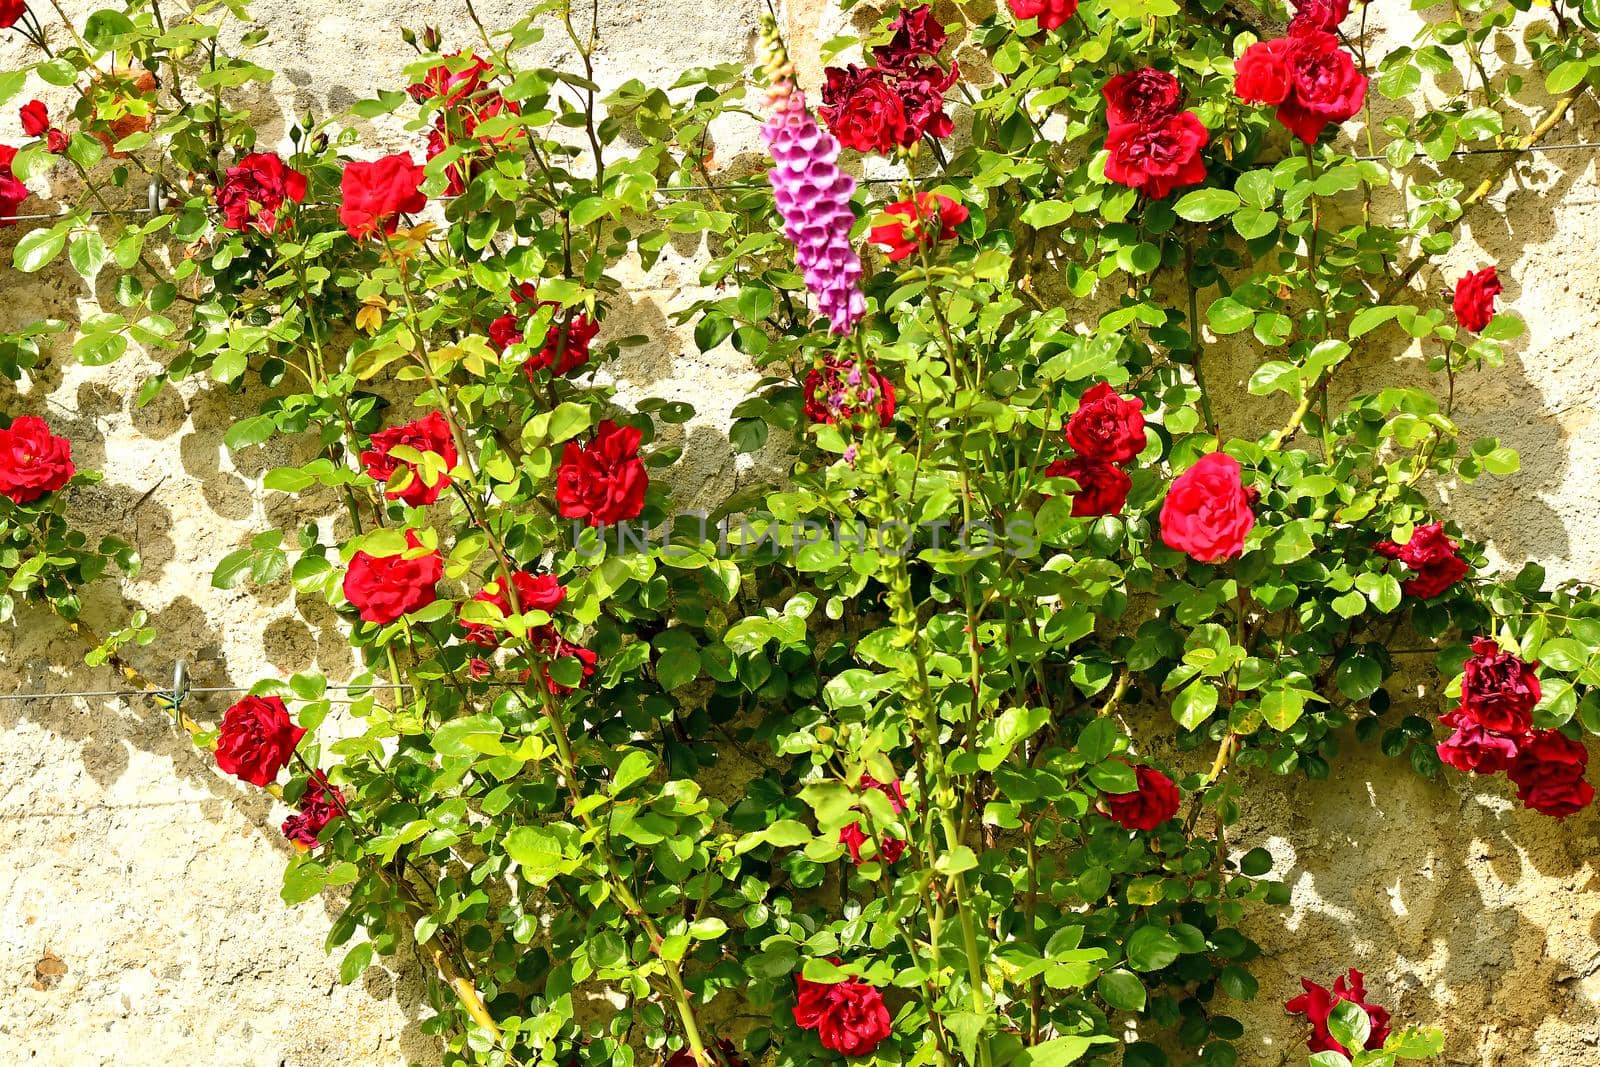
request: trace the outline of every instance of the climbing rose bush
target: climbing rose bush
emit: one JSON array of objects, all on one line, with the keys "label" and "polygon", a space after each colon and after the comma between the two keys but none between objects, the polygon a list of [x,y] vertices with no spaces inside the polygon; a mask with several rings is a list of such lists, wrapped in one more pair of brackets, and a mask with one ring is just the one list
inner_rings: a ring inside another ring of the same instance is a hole
[{"label": "climbing rose bush", "polygon": [[[1291,5],[1051,0],[848,8],[863,34],[805,87],[777,22],[763,23],[758,62],[702,66],[664,85],[604,84],[599,25],[543,0],[513,27],[404,29],[417,62],[345,114],[311,113],[269,145],[253,106],[270,73],[224,43],[253,41],[236,8],[104,9],[78,24],[0,0],[0,21],[31,56],[0,88],[28,100],[35,81],[78,94],[68,105],[19,104],[24,145],[0,145],[0,207],[16,272],[69,268],[115,301],[71,323],[3,322],[0,450],[0,615],[48,606],[89,637],[91,659],[136,680],[147,619],[85,620],[80,589],[138,558],[119,538],[87,539],[72,446],[83,419],[41,421],[36,369],[48,359],[108,365],[138,346],[154,362],[132,401],[146,406],[172,387],[225,389],[243,417],[219,432],[261,475],[263,528],[215,561],[214,586],[327,606],[359,661],[349,677],[266,677],[227,709],[170,691],[158,705],[229,775],[273,795],[292,852],[281,894],[292,905],[328,892],[341,980],[420,959],[430,975],[428,1021],[452,1067],[901,1063],[995,1067],[1254,1063],[1263,1018],[1331,1067],[1426,1059],[1446,1038],[1376,1006],[1400,991],[1361,972],[1265,990],[1251,936],[1290,902],[1271,855],[1235,832],[1268,775],[1388,774],[1391,759],[1446,788],[1500,792],[1509,837],[1538,818],[1592,818],[1586,735],[1600,730],[1600,604],[1589,587],[1490,563],[1483,530],[1449,508],[1457,485],[1516,472],[1514,451],[1462,433],[1454,398],[1495,374],[1522,326],[1504,280],[1454,245],[1533,143],[1565,135],[1592,70],[1592,12],[1471,5],[1431,13],[1427,39],[1379,54],[1372,6],[1320,0]],[[629,333],[636,278],[688,247],[699,275],[660,310],[719,365],[744,360],[755,384],[723,426],[697,420],[693,388],[654,397],[627,353],[670,338]],[[110,205],[149,205],[144,175],[163,175],[155,216],[39,197],[43,220],[8,218],[60,173]],[[739,471],[739,492],[700,511],[714,489],[685,457],[710,451]],[[1353,940],[1351,961],[1392,974],[1396,962]],[[737,152],[767,179],[734,180],[720,169]],[[1405,385],[1389,380],[1395,355],[1416,350]],[[1487,73],[1480,55],[1527,56]]]}]

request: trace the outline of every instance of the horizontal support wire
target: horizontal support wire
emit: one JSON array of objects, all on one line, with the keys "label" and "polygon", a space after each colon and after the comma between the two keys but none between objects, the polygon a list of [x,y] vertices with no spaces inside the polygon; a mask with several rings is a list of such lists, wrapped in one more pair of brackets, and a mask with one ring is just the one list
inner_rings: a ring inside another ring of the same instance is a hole
[{"label": "horizontal support wire", "polygon": [[[42,700],[74,698],[124,698],[170,696],[166,690],[125,689],[92,691],[53,691],[33,693],[0,693],[0,701]],[[324,688],[331,691],[360,692],[372,691],[378,693],[400,690],[420,690],[422,686],[404,683],[374,682],[359,684],[328,684]],[[211,694],[244,694],[252,691],[250,686],[187,687],[184,695]],[[519,687],[527,683],[520,681],[485,681],[472,683],[492,687]]]},{"label": "horizontal support wire", "polygon": [[[1519,147],[1478,148],[1456,149],[1449,154],[1450,158],[1483,155],[1530,154],[1551,152],[1600,150],[1600,142],[1575,142],[1562,144]],[[675,196],[711,192],[770,190],[767,182],[732,182],[718,185],[674,186],[659,188],[658,193]],[[84,216],[90,218],[154,215],[169,209],[144,206],[90,211]],[[71,210],[57,212],[37,213],[0,216],[0,224],[28,221],[49,221],[68,217],[81,213]],[[857,183],[867,185],[896,184],[907,180],[906,176],[858,177]],[[1388,158],[1384,154],[1350,156],[1353,161],[1383,161]],[[301,209],[339,206],[331,203],[318,204],[300,204]],[[973,175],[940,175],[948,180],[969,180]],[[447,202],[457,197],[438,197],[434,202]]]}]

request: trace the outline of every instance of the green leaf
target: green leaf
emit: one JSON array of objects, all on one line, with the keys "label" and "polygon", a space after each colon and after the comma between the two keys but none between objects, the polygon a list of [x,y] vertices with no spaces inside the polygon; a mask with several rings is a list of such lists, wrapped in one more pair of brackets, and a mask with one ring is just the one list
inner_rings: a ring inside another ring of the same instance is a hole
[{"label": "green leaf", "polygon": [[118,38],[137,32],[133,23],[123,12],[107,9],[103,9],[93,12],[86,21],[82,34],[86,42],[98,50],[108,51],[115,45]]},{"label": "green leaf", "polygon": [[1364,1050],[1371,1033],[1371,1021],[1366,1009],[1348,1000],[1341,1000],[1336,1003],[1328,1020],[1329,1030],[1336,1041],[1347,1049],[1354,1050]]},{"label": "green leaf", "polygon": [[1130,966],[1134,971],[1147,972],[1162,969],[1176,960],[1181,953],[1181,947],[1177,939],[1166,926],[1144,925],[1135,930],[1127,942],[1127,958]]},{"label": "green leaf", "polygon": [[1240,303],[1232,297],[1222,297],[1209,306],[1206,313],[1207,321],[1213,330],[1220,335],[1227,335],[1240,332],[1250,327],[1255,318],[1256,312]]},{"label": "green leaf", "polygon": [[1569,60],[1558,65],[1547,75],[1545,85],[1546,91],[1554,95],[1561,95],[1581,84],[1587,76],[1590,69],[1588,60]]},{"label": "green leaf", "polygon": [[34,273],[44,268],[60,255],[66,243],[66,231],[59,227],[30,231],[18,241],[13,253],[14,268],[24,273]]},{"label": "green leaf", "polygon": [[636,749],[628,752],[622,759],[613,775],[610,790],[611,795],[617,796],[635,784],[648,778],[653,774],[658,761],[654,754]]},{"label": "green leaf", "polygon": [[1010,1062],[1010,1067],[1065,1067],[1078,1061],[1095,1045],[1113,1042],[1113,1038],[1106,1035],[1072,1036],[1056,1038],[1024,1050]]},{"label": "green leaf", "polygon": [[1172,713],[1175,720],[1187,730],[1194,730],[1206,721],[1216,710],[1219,698],[1218,690],[1208,682],[1196,680],[1174,698],[1172,705]]},{"label": "green leaf", "polygon": [[1261,714],[1268,724],[1278,731],[1287,730],[1295,724],[1303,713],[1306,702],[1304,695],[1298,689],[1280,688],[1269,691],[1262,696],[1260,707]]},{"label": "green leaf", "polygon": [[211,582],[212,586],[219,589],[230,589],[237,585],[248,571],[252,562],[253,552],[250,548],[243,548],[225,555],[214,571]]},{"label": "green leaf", "polygon": [[1209,222],[1237,210],[1242,202],[1240,196],[1232,191],[1215,188],[1202,188],[1189,193],[1180,198],[1174,206],[1174,210],[1179,217],[1194,222]]},{"label": "green leaf", "polygon": [[1110,1007],[1121,1010],[1138,1012],[1144,1009],[1147,997],[1146,989],[1138,976],[1127,970],[1118,969],[1103,973],[1098,980],[1096,986],[1097,991]]},{"label": "green leaf", "polygon": [[512,830],[505,838],[505,848],[508,855],[521,866],[525,877],[543,885],[560,872],[563,859],[563,851],[561,839],[549,829],[541,826],[521,826]]},{"label": "green leaf", "polygon": [[1387,305],[1382,305],[1363,309],[1352,318],[1348,333],[1349,339],[1353,341],[1377,328],[1396,317],[1401,309]]},{"label": "green leaf", "polygon": [[362,942],[347,953],[340,966],[340,979],[342,984],[348,985],[354,982],[370,965],[374,952],[372,942]]}]

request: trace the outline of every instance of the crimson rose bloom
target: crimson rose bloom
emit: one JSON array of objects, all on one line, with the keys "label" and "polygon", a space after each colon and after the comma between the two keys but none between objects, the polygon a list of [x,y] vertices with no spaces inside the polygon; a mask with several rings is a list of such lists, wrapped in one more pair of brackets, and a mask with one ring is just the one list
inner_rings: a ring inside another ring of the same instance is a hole
[{"label": "crimson rose bloom", "polygon": [[559,512],[564,518],[583,518],[593,527],[634,519],[642,512],[649,478],[637,452],[643,435],[637,428],[619,426],[610,420],[603,420],[588,445],[570,442],[566,445],[557,475],[556,494]]},{"label": "crimson rose bloom", "polygon": [[1569,739],[1557,730],[1533,732],[1521,746],[1507,773],[1517,786],[1519,798],[1524,805],[1546,815],[1563,818],[1588,806],[1594,800],[1595,790],[1583,777],[1589,754],[1583,744]]},{"label": "crimson rose bloom", "polygon": [[[892,811],[897,815],[906,812],[907,806],[899,779],[884,784],[867,774],[862,774],[859,784],[860,789],[875,789],[881,792],[888,798]],[[858,866],[862,863],[861,848],[869,839],[860,823],[856,822],[842,828],[839,835],[839,841],[847,846],[854,864]],[[886,864],[893,864],[902,856],[906,847],[906,842],[891,835],[885,835],[877,843],[877,859]]]},{"label": "crimson rose bloom", "polygon": [[1059,28],[1078,10],[1079,0],[1009,0],[1009,8],[1016,19],[1021,20],[1032,18],[1037,19],[1040,28],[1048,31]]},{"label": "crimson rose bloom", "polygon": [[913,198],[888,205],[883,213],[893,220],[871,228],[867,240],[889,250],[888,258],[893,263],[909,258],[919,247],[930,247],[942,240],[952,240],[957,236],[956,228],[970,218],[970,209],[943,195],[918,192]]},{"label": "crimson rose bloom", "polygon": [[302,203],[307,195],[308,181],[305,175],[286,166],[275,153],[256,153],[245,156],[226,172],[225,179],[216,196],[225,227],[235,230],[253,229],[260,234],[269,235],[279,230],[286,220],[279,215],[286,202]]},{"label": "crimson rose bloom", "polygon": [[1503,285],[1498,278],[1496,267],[1491,266],[1482,270],[1469,273],[1458,282],[1453,295],[1453,309],[1460,327],[1477,334],[1487,327],[1495,314],[1495,299],[1503,290]]},{"label": "crimson rose bloom", "polygon": [[536,651],[549,658],[547,662],[541,663],[540,670],[547,691],[553,696],[564,696],[574,691],[574,687],[566,686],[555,679],[550,670],[550,661],[562,658],[576,658],[582,667],[579,688],[593,676],[597,662],[597,653],[587,648],[568,641],[557,633],[553,625],[546,625],[531,635]]},{"label": "crimson rose bloom", "polygon": [[1453,729],[1453,734],[1435,747],[1441,761],[1461,771],[1479,774],[1492,774],[1506,769],[1518,752],[1520,739],[1490,732],[1474,721],[1459,708],[1441,717],[1441,722]]},{"label": "crimson rose bloom", "polygon": [[1297,0],[1295,16],[1289,26],[1290,35],[1296,35],[1318,30],[1335,31],[1341,22],[1350,14],[1352,0]]},{"label": "crimson rose bloom", "polygon": [[443,561],[437,550],[420,552],[421,544],[414,531],[407,530],[405,537],[410,550],[393,556],[375,557],[364,551],[357,551],[349,562],[343,584],[344,595],[358,611],[360,618],[370,623],[387,624],[434,602],[437,597],[435,585],[443,573]]},{"label": "crimson rose bloom", "polygon": [[1044,470],[1047,477],[1071,478],[1079,487],[1073,494],[1072,516],[1077,517],[1095,517],[1120,514],[1125,504],[1133,483],[1128,475],[1116,465],[1104,461],[1075,457],[1070,460],[1056,460]]},{"label": "crimson rose bloom", "polygon": [[1137,790],[1130,793],[1105,795],[1105,803],[1110,817],[1126,829],[1132,830],[1153,831],[1175,815],[1180,805],[1180,793],[1173,780],[1161,772],[1147,766],[1135,767]]},{"label": "crimson rose bloom", "polygon": [[426,206],[426,198],[419,188],[424,176],[424,168],[406,154],[393,154],[373,162],[351,162],[346,165],[341,182],[342,202],[338,216],[351,237],[358,240],[379,234],[392,234],[397,226],[397,215],[419,212]]},{"label": "crimson rose bloom", "polygon": [[461,144],[466,155],[448,168],[446,196],[461,196],[472,178],[482,171],[493,148],[522,143],[522,132],[515,129],[497,135],[479,138],[477,131],[479,125],[503,114],[521,114],[518,105],[504,99],[498,92],[491,92],[479,102],[453,107],[437,118],[428,139],[427,158],[430,162],[453,145]]},{"label": "crimson rose bloom", "polygon": [[1292,1014],[1305,1015],[1312,1026],[1312,1033],[1307,1040],[1307,1047],[1313,1053],[1332,1051],[1348,1056],[1353,1054],[1333,1039],[1327,1024],[1333,1009],[1339,1001],[1348,1001],[1364,1008],[1371,1024],[1371,1030],[1365,1045],[1366,1050],[1381,1048],[1389,1035],[1389,1014],[1386,1009],[1365,1002],[1364,977],[1362,972],[1351,968],[1346,975],[1336,979],[1332,992],[1306,978],[1301,979],[1303,993],[1285,1002],[1285,1008]]},{"label": "crimson rose bloom", "polygon": [[1492,638],[1478,637],[1471,642],[1473,656],[1465,662],[1461,691],[1460,713],[1473,723],[1494,733],[1515,737],[1525,734],[1531,727],[1532,710],[1542,697],[1541,687],[1532,665],[1509,653],[1503,652]]},{"label": "crimson rose bloom", "polygon": [[860,412],[875,410],[880,425],[885,425],[892,419],[896,409],[896,398],[893,383],[868,360],[864,370],[856,360],[843,360],[831,356],[826,358],[823,367],[810,370],[804,382],[805,410],[808,418],[815,422],[830,424],[840,423],[853,424]]},{"label": "crimson rose bloom", "polygon": [[14,225],[17,221],[13,216],[29,195],[26,186],[12,173],[12,164],[18,150],[11,146],[0,144],[0,226]]},{"label": "crimson rose bloom", "polygon": [[1107,105],[1106,114],[1108,126],[1129,124],[1150,125],[1176,114],[1181,110],[1183,91],[1177,79],[1169,73],[1152,68],[1146,68],[1116,75],[1105,84],[1102,93]]},{"label": "crimson rose bloom", "polygon": [[1282,104],[1293,86],[1289,61],[1290,39],[1283,39],[1253,43],[1236,61],[1235,93],[1240,99],[1248,102],[1275,105]]},{"label": "crimson rose bloom", "polygon": [[25,0],[0,0],[0,29],[5,29],[13,27],[28,9]]},{"label": "crimson rose bloom", "polygon": [[1368,87],[1368,79],[1357,68],[1351,56],[1341,48],[1335,35],[1322,31],[1312,31],[1290,38],[1288,60],[1291,76],[1291,91],[1278,106],[1277,118],[1292,133],[1308,144],[1314,143],[1329,124],[1342,122],[1360,112]]},{"label": "crimson rose bloom", "polygon": [[44,135],[50,129],[50,123],[47,106],[39,100],[32,100],[21,107],[19,112],[22,129],[26,135],[37,138]]},{"label": "crimson rose bloom", "polygon": [[220,769],[254,785],[265,786],[274,781],[291,756],[306,731],[293,723],[282,700],[276,696],[268,697],[247,696],[230,707],[224,714],[215,748],[215,758]]},{"label": "crimson rose bloom", "polygon": [[1065,428],[1066,440],[1081,458],[1112,463],[1127,463],[1139,455],[1147,445],[1147,435],[1141,399],[1134,397],[1122,398],[1108,383],[1100,382],[1085,392],[1076,411],[1071,415]]},{"label": "crimson rose bloom", "polygon": [[30,503],[47,493],[56,491],[67,485],[76,472],[71,456],[71,443],[67,438],[52,435],[45,420],[32,416],[18,416],[7,429],[0,429],[0,494],[19,504]]},{"label": "crimson rose bloom", "polygon": [[[564,600],[566,589],[553,575],[516,572],[511,578],[517,597],[517,606],[513,607],[501,582],[489,583],[474,596],[473,600],[494,605],[500,612],[502,617],[534,611],[552,612]],[[465,633],[465,640],[487,648],[495,648],[500,644],[502,633],[489,624],[461,619],[461,625]]]},{"label": "crimson rose bloom", "polygon": [[410,479],[402,488],[385,490],[386,499],[400,500],[413,507],[432,504],[450,483],[448,474],[441,473],[433,486],[425,482],[416,464],[390,456],[390,450],[397,446],[406,446],[422,453],[436,453],[442,457],[447,470],[455,466],[458,456],[449,422],[440,412],[432,412],[410,423],[380,431],[371,436],[371,447],[359,455],[368,476],[386,485],[399,469],[404,468],[410,472]]},{"label": "crimson rose bloom", "polygon": [[833,984],[816,983],[795,975],[797,1002],[792,1012],[799,1027],[816,1031],[824,1048],[849,1056],[869,1055],[892,1033],[891,1018],[878,989],[857,977]]},{"label": "crimson rose bloom", "polygon": [[1391,541],[1378,542],[1373,549],[1380,555],[1401,561],[1411,570],[1413,576],[1401,584],[1406,593],[1424,599],[1435,597],[1446,591],[1469,572],[1470,567],[1458,553],[1459,545],[1444,533],[1442,523],[1430,523],[1415,528],[1411,537],[1404,546]]},{"label": "crimson rose bloom", "polygon": [[343,812],[344,799],[340,789],[328,783],[323,771],[317,770],[312,776],[297,805],[297,813],[284,821],[281,826],[284,836],[300,850],[315,849],[319,844],[319,834],[332,820]]},{"label": "crimson rose bloom", "polygon": [[904,101],[892,82],[889,72],[876,68],[861,68],[851,64],[847,69],[831,67],[825,71],[826,81],[822,91],[823,105],[817,111],[843,146],[862,152],[890,153],[898,146],[908,146],[916,142],[920,136],[908,121]]},{"label": "crimson rose bloom", "polygon": [[[583,311],[575,311],[563,324],[562,313],[558,310],[546,333],[543,345],[524,362],[522,369],[531,383],[538,371],[547,371],[556,376],[568,376],[586,365],[590,357],[590,345],[598,334],[600,326]],[[539,306],[558,307],[554,302],[541,302]]]},{"label": "crimson rose bloom", "polygon": [[1147,125],[1123,124],[1110,128],[1105,146],[1109,153],[1104,173],[1108,180],[1136,189],[1153,199],[1161,199],[1177,188],[1203,182],[1208,174],[1202,152],[1209,140],[1209,132],[1192,111],[1167,116]]},{"label": "crimson rose bloom", "polygon": [[923,60],[936,56],[946,43],[947,33],[941,22],[933,15],[929,6],[925,4],[913,9],[904,9],[889,26],[892,36],[888,45],[873,48],[873,57],[879,67],[888,70],[910,70],[920,66]]},{"label": "crimson rose bloom", "polygon": [[469,56],[466,63],[459,62],[466,53],[459,51],[443,58],[453,62],[437,64],[426,72],[422,81],[409,87],[408,92],[418,103],[437,98],[443,106],[453,106],[476,95],[483,86],[484,76],[492,71],[492,65],[475,56]]},{"label": "crimson rose bloom", "polygon": [[1200,562],[1211,563],[1237,556],[1243,552],[1246,540],[1256,521],[1249,492],[1243,486],[1241,468],[1234,458],[1222,452],[1213,452],[1201,457],[1191,468],[1174,480],[1162,507],[1159,518],[1163,542],[1169,547],[1186,553]]}]

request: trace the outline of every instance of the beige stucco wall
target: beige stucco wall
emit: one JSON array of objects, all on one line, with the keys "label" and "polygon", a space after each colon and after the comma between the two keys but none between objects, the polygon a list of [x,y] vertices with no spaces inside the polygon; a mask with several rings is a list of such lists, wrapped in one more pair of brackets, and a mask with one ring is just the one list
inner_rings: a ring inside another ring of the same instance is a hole
[{"label": "beige stucco wall", "polygon": [[[429,1062],[419,984],[408,960],[345,989],[321,947],[333,905],[282,906],[276,893],[287,852],[276,827],[284,812],[221,777],[147,707],[102,700],[0,701],[0,1065],[140,1066],[181,1062],[277,1067]],[[1447,1063],[1590,1067],[1600,1060],[1600,888],[1595,863],[1600,817],[1592,810],[1558,824],[1515,808],[1499,783],[1422,782],[1369,749],[1352,746],[1328,783],[1259,782],[1236,845],[1268,844],[1295,893],[1290,910],[1257,913],[1251,930],[1266,948],[1259,1001],[1234,1011],[1252,1028],[1245,1065],[1303,1062],[1298,1029],[1278,1009],[1301,973],[1327,980],[1350,963],[1366,968],[1379,999],[1402,1019],[1446,1025],[1454,1034]],[[229,455],[220,435],[253,404],[192,382],[136,412],[129,399],[146,368],[134,356],[109,369],[83,369],[58,353],[41,370],[24,404],[74,438],[81,465],[106,470],[105,485],[76,492],[73,514],[88,529],[133,533],[146,563],[138,580],[99,586],[86,614],[115,622],[134,606],[151,612],[161,639],[130,657],[158,676],[182,655],[199,684],[239,683],[313,667],[337,678],[354,666],[332,615],[287,587],[217,591],[208,582],[217,559],[285,516],[286,499],[259,491],[260,474],[288,457],[266,450]],[[1522,475],[1447,493],[1457,519],[1514,558],[1540,558],[1558,575],[1600,579],[1594,472],[1600,465],[1593,350],[1600,325],[1600,189],[1590,155],[1540,157],[1474,215],[1447,274],[1495,260],[1530,331],[1502,370],[1471,378],[1459,412],[1469,434],[1494,433],[1523,452]],[[402,25],[466,26],[463,4],[262,0],[255,11],[275,35],[258,60],[281,75],[262,102],[292,112],[336,110],[397,82],[409,53],[394,31]],[[735,352],[687,353],[664,319],[699,273],[692,250],[681,250],[641,283],[608,328],[660,338],[619,369],[632,394],[690,399],[704,414],[688,431],[693,475],[683,480],[681,504],[709,502],[749,474],[714,430],[756,375]],[[629,75],[666,85],[682,66],[749,57],[759,0],[631,0],[603,5],[601,80],[612,85]],[[0,692],[114,688],[112,674],[82,667],[72,638],[47,615],[28,611],[0,631]],[[22,280],[6,273],[0,316],[75,318],[93,299],[69,274]],[[791,4],[791,36],[803,56],[847,24],[824,0]],[[1259,352],[1223,346],[1216,378],[1238,384]],[[1594,139],[1597,112],[1585,101],[1566,140]],[[500,0],[477,5],[490,26],[510,22],[518,5]],[[729,127],[722,160],[750,147],[753,129]],[[1416,354],[1384,350],[1373,357],[1410,374]],[[55,982],[37,981],[36,966],[53,958],[67,968]],[[15,114],[0,115],[0,138],[16,138]],[[1262,414],[1254,405],[1229,412],[1242,424]],[[375,143],[395,143],[393,126],[371,132]],[[266,120],[263,142],[282,133]]]}]

